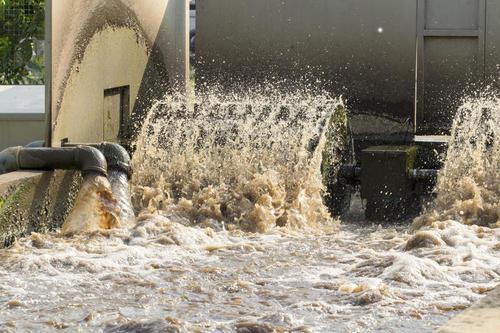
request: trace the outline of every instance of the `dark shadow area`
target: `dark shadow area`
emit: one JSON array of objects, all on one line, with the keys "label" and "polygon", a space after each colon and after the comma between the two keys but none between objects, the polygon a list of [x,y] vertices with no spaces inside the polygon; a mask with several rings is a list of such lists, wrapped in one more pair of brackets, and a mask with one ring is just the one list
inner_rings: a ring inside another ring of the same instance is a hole
[{"label": "dark shadow area", "polygon": [[[177,76],[177,73],[169,73],[169,71],[177,71],[181,68],[168,68],[167,61],[170,60],[161,47],[173,42],[167,39],[170,37],[166,32],[168,29],[167,25],[169,24],[168,13],[175,12],[179,4],[174,1],[168,1],[166,9],[157,36],[151,46],[151,52],[140,86],[138,93],[138,97],[132,112],[128,128],[125,132],[123,141],[122,143],[131,154],[135,150],[134,143],[144,121],[149,111],[156,101],[162,100],[165,95],[184,89],[184,82],[185,78]],[[189,38],[189,32],[185,30],[185,39]],[[184,9],[189,11],[189,6]],[[183,66],[189,66],[188,62]],[[175,51],[178,56],[179,50]],[[185,51],[189,54],[189,49]]]}]

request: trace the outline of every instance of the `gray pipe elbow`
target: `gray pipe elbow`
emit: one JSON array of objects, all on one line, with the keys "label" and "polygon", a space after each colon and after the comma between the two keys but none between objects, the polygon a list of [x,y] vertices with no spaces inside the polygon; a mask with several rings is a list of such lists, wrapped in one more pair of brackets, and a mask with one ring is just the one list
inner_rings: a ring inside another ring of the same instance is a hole
[{"label": "gray pipe elbow", "polygon": [[76,146],[75,149],[75,163],[77,169],[81,170],[82,174],[85,175],[91,173],[98,173],[102,175],[107,176],[107,164],[105,156],[96,148],[88,146]]},{"label": "gray pipe elbow", "polygon": [[96,148],[85,146],[75,146],[77,147],[49,148],[12,147],[0,152],[0,174],[11,172],[24,169],[27,170],[50,170],[61,169],[65,170],[76,169],[81,171],[84,176],[90,173],[96,173],[107,176],[107,166],[106,159],[102,153]]},{"label": "gray pipe elbow", "polygon": [[19,170],[19,162],[18,158],[19,152],[22,147],[10,147],[0,152],[0,175],[18,170]]},{"label": "gray pipe elbow", "polygon": [[91,146],[100,150],[105,157],[107,162],[108,170],[116,170],[125,173],[130,180],[132,173],[131,160],[130,156],[125,148],[120,145],[115,143],[104,142],[99,144]]}]

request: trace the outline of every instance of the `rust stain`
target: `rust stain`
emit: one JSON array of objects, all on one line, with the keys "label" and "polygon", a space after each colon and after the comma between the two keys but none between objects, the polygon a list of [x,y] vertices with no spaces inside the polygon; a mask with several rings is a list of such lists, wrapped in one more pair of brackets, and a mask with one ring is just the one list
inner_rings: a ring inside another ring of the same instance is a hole
[{"label": "rust stain", "polygon": [[119,212],[117,201],[113,196],[110,191],[104,190],[106,191],[98,191],[99,204],[98,211],[101,218],[98,225],[100,229],[111,229],[120,227]]}]

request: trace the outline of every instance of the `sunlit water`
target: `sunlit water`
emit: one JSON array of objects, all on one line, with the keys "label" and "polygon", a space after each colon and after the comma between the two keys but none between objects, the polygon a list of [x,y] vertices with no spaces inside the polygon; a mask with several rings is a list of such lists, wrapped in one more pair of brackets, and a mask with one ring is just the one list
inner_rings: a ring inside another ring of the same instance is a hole
[{"label": "sunlit water", "polygon": [[[323,145],[324,124],[340,101],[321,96],[256,96],[249,112],[244,97],[237,106],[214,97],[193,112],[178,99],[167,99],[152,110],[139,137],[134,162],[135,174],[132,184],[132,196],[138,216],[135,226],[116,228],[108,224],[69,238],[57,232],[45,235],[35,234],[20,240],[10,248],[0,251],[0,331],[51,331],[55,329],[123,332],[430,332],[459,311],[468,307],[500,282],[500,248],[498,171],[490,163],[498,163],[498,102],[493,102],[493,143],[475,164],[486,166],[471,176],[470,167],[456,168],[447,163],[441,177],[437,202],[413,224],[419,231],[410,231],[408,224],[393,227],[368,224],[356,216],[341,224],[329,218],[322,204],[318,154],[311,153],[311,141]],[[463,211],[468,192],[446,190],[445,182],[451,177],[470,178],[482,199],[480,207]],[[475,114],[487,102],[481,101],[473,105],[464,123],[473,126]],[[233,111],[233,116],[217,119],[217,112]],[[113,212],[121,198],[113,202],[105,201]],[[172,111],[179,111],[176,118],[160,117]],[[229,142],[219,142],[229,133],[235,134]],[[452,145],[450,156],[456,157],[458,146]],[[288,102],[285,109],[277,100]],[[286,118],[276,116],[286,111]]]}]

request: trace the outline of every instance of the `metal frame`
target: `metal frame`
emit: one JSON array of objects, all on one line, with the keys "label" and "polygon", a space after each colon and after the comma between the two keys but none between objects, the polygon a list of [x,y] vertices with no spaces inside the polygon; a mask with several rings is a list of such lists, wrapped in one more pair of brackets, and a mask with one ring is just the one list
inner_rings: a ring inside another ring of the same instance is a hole
[{"label": "metal frame", "polygon": [[[119,95],[120,97],[119,124],[118,141],[121,141],[129,125],[129,121],[131,113],[130,106],[130,85],[126,85],[124,86],[109,88],[104,90],[104,98],[111,96]],[[104,122],[103,120],[103,128],[105,127]],[[103,134],[105,132],[104,128],[103,129]]]},{"label": "metal frame", "polygon": [[44,49],[45,56],[45,104],[46,126],[45,145],[49,147],[51,146],[52,138],[52,0],[45,0],[45,51]]},{"label": "metal frame", "polygon": [[485,59],[486,55],[485,50],[486,26],[486,0],[478,0],[478,25],[477,29],[426,29],[426,4],[428,0],[418,0],[417,7],[417,30],[416,71],[415,94],[415,112],[414,127],[415,133],[419,133],[419,124],[425,120],[425,107],[424,103],[425,89],[424,63],[425,53],[425,37],[478,37],[478,59],[479,73],[481,73],[481,80],[485,80]]}]

